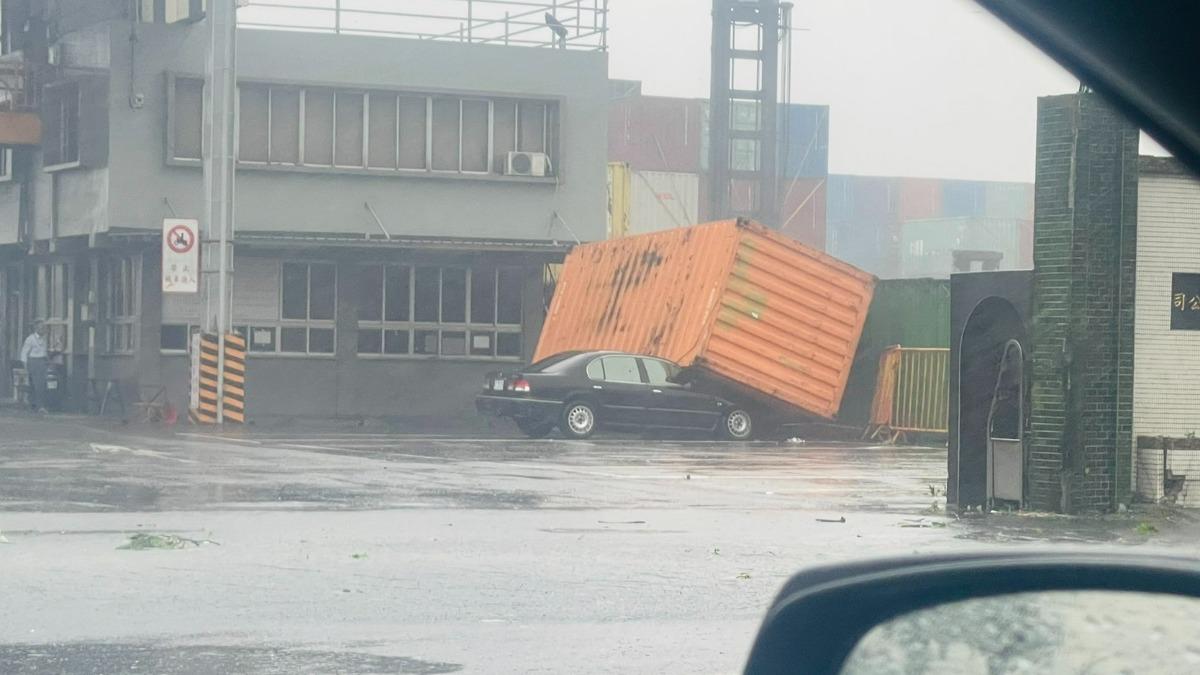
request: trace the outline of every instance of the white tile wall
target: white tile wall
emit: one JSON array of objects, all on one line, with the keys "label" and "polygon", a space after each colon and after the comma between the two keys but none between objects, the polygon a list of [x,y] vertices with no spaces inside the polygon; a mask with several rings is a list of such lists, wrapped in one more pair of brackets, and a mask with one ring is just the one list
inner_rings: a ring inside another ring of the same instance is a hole
[{"label": "white tile wall", "polygon": [[[1140,435],[1182,437],[1191,432],[1200,433],[1200,331],[1170,331],[1171,293],[1172,272],[1200,272],[1200,181],[1178,176],[1151,174],[1139,178],[1135,331],[1133,431],[1135,438]],[[1135,488],[1142,497],[1156,499],[1162,496],[1160,450],[1138,451],[1135,460]],[[1170,462],[1173,472],[1182,469],[1188,473],[1180,503],[1187,501],[1200,505],[1200,451],[1174,451]]]}]

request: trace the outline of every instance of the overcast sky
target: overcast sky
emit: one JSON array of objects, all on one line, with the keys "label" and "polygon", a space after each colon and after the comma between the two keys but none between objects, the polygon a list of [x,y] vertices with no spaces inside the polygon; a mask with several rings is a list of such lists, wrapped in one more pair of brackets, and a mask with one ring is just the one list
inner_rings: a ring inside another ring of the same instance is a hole
[{"label": "overcast sky", "polygon": [[[793,24],[793,102],[830,105],[830,172],[839,173],[1033,181],[1036,97],[1078,91],[1078,81],[970,0],[796,0]],[[643,81],[644,94],[707,98],[709,91],[710,0],[609,0],[610,76]],[[409,12],[390,19],[376,14],[348,15],[343,26],[419,32],[457,30],[457,18],[439,29],[427,27],[415,15],[464,12],[464,0],[341,0],[341,7]],[[270,17],[302,25],[330,25],[334,0],[269,0],[273,3],[326,9],[271,9],[255,6],[239,11],[239,20],[247,24]],[[480,4],[476,11],[504,12],[509,7]],[[534,9],[531,21],[541,24],[541,15]],[[1144,139],[1143,152],[1156,148]],[[549,38],[548,31],[528,35]]]},{"label": "overcast sky", "polygon": [[[830,172],[839,173],[1033,181],[1036,97],[1077,91],[1078,80],[970,0],[799,0],[795,3],[793,45],[793,101],[830,105]],[[707,98],[712,0],[610,0],[610,75],[615,78],[642,80],[644,94]]]}]

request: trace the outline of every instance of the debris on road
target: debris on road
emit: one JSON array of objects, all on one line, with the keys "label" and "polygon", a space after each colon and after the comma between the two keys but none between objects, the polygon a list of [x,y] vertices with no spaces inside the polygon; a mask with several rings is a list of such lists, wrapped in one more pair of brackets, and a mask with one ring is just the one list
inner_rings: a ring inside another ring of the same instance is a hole
[{"label": "debris on road", "polygon": [[846,521],[845,517],[843,516],[837,519],[817,518],[816,519],[817,522],[828,523],[845,523]]},{"label": "debris on road", "polygon": [[1137,523],[1136,530],[1137,534],[1146,535],[1153,534],[1158,532],[1158,528],[1151,523],[1144,521]]},{"label": "debris on road", "polygon": [[367,558],[369,556],[365,553],[358,552],[360,553],[353,553],[350,557],[355,560],[362,560]]},{"label": "debris on road", "polygon": [[922,518],[916,519],[907,519],[898,524],[903,528],[943,528],[947,526],[947,523],[943,521],[933,521]]},{"label": "debris on road", "polygon": [[126,544],[119,546],[117,550],[148,550],[152,549],[175,550],[192,547],[198,547],[204,544],[210,544],[219,545],[219,543],[208,539],[198,540],[167,534],[138,533],[131,536]]},{"label": "debris on road", "polygon": [[735,577],[739,580],[747,580],[751,579],[751,575],[747,572],[741,572]]}]

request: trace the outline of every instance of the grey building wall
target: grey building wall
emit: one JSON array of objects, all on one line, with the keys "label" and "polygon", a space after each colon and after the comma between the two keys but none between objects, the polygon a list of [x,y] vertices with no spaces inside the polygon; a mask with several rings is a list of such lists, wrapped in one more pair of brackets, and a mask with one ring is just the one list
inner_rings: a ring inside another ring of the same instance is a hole
[{"label": "grey building wall", "polygon": [[[604,53],[418,41],[384,37],[343,36],[241,29],[238,39],[240,79],[359,87],[560,98],[561,113],[559,184],[451,177],[372,176],[239,167],[237,182],[237,227],[244,230],[375,233],[379,230],[362,204],[370,202],[393,235],[573,240],[570,232],[551,218],[556,210],[582,240],[602,239],[605,234],[607,125],[607,57]],[[162,199],[167,198],[181,217],[203,216],[202,172],[197,168],[165,166],[167,72],[202,74],[205,62],[205,25],[138,25],[139,39],[130,43],[127,24],[112,23],[110,194],[109,223],[112,227],[158,227],[167,210]],[[130,108],[130,95],[143,96],[140,108]]]}]

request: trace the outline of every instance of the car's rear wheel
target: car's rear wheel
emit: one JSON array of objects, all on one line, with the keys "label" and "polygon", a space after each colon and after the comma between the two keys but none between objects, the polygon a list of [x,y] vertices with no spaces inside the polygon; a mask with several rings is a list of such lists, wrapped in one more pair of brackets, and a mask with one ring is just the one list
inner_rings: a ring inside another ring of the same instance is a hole
[{"label": "car's rear wheel", "polygon": [[520,431],[530,438],[537,439],[544,438],[552,432],[556,423],[552,421],[518,418],[515,421]]},{"label": "car's rear wheel", "polygon": [[566,403],[563,408],[562,417],[559,425],[564,434],[570,439],[587,439],[595,432],[596,420],[595,410],[592,405],[584,401],[577,400]]},{"label": "car's rear wheel", "polygon": [[740,409],[735,409],[726,415],[723,419],[720,431],[722,437],[729,440],[740,441],[750,440],[753,436],[754,430],[753,420],[750,414],[746,410]]}]

